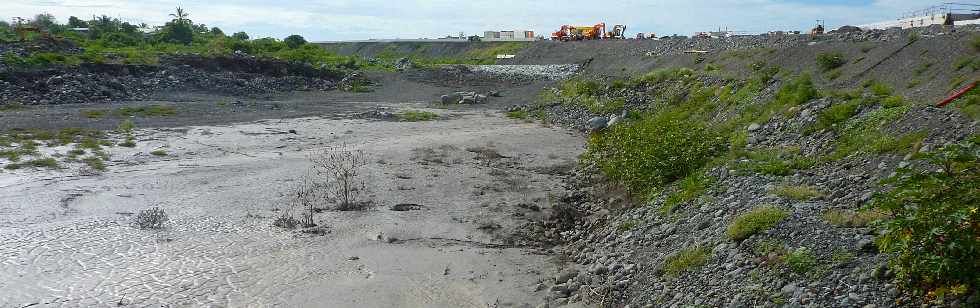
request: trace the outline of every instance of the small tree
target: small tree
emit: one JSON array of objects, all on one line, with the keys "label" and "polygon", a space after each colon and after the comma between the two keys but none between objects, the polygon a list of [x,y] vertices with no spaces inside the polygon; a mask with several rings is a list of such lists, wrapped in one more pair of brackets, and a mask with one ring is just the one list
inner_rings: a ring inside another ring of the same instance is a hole
[{"label": "small tree", "polygon": [[88,23],[74,16],[70,16],[68,20],[68,26],[72,28],[86,28],[88,27]]},{"label": "small tree", "polygon": [[189,20],[185,19],[189,16],[189,13],[188,13],[180,7],[176,7],[175,11],[176,12],[168,15],[172,17],[173,17],[175,23],[182,24],[189,23]]},{"label": "small tree", "polygon": [[299,48],[301,46],[307,43],[307,41],[302,36],[293,34],[287,37],[283,40],[287,47],[291,49]]},{"label": "small tree", "polygon": [[249,35],[245,32],[237,32],[232,35],[232,38],[239,40],[248,40],[250,39]]},{"label": "small tree", "polygon": [[325,186],[334,200],[338,202],[337,209],[343,211],[360,209],[363,205],[358,199],[360,194],[367,188],[360,176],[361,168],[367,164],[366,156],[360,150],[352,150],[344,145],[337,148],[317,153],[310,158],[313,163],[313,170],[320,176],[326,178]]},{"label": "small tree", "polygon": [[209,30],[212,35],[219,36],[224,36],[224,32],[219,28],[217,27],[213,27]]}]

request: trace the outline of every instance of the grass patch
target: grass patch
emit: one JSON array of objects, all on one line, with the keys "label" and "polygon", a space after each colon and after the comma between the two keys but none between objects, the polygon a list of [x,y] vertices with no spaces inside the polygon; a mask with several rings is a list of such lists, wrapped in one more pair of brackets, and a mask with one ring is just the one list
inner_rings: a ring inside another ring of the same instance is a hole
[{"label": "grass patch", "polygon": [[732,240],[741,241],[757,233],[771,229],[785,218],[788,214],[783,210],[774,206],[763,206],[754,209],[735,218],[726,231],[727,236]]},{"label": "grass patch", "polygon": [[86,118],[93,119],[99,119],[104,117],[108,114],[106,110],[96,109],[98,110],[83,110],[81,111],[81,115]]},{"label": "grass patch", "polygon": [[677,276],[685,272],[704,265],[709,260],[711,251],[706,247],[696,246],[684,249],[666,258],[664,266],[664,272],[670,276]]},{"label": "grass patch", "polygon": [[821,53],[817,55],[816,60],[817,65],[825,72],[833,70],[841,67],[848,62],[841,53],[837,52],[832,52],[830,53]]},{"label": "grass patch", "polygon": [[517,110],[513,111],[510,111],[506,113],[506,117],[513,119],[520,119],[525,120],[523,119],[528,119],[530,115],[527,111],[523,110]]},{"label": "grass patch", "polygon": [[635,228],[639,225],[639,221],[635,220],[629,220],[622,222],[617,228],[620,232],[624,232],[629,231]]},{"label": "grass patch", "polygon": [[816,160],[805,157],[795,153],[796,151],[764,150],[742,153],[749,160],[738,162],[735,167],[739,170],[745,170],[767,175],[782,176],[792,175],[796,170],[803,170],[811,168],[816,164]]},{"label": "grass patch", "polygon": [[156,156],[161,157],[170,155],[164,150],[160,149],[152,151],[151,150],[150,154]]},{"label": "grass patch", "polygon": [[773,189],[773,193],[778,196],[783,198],[802,201],[815,199],[824,195],[824,193],[811,186],[803,185],[783,185]]},{"label": "grass patch", "polygon": [[86,165],[94,170],[100,171],[104,171],[107,169],[105,164],[101,158],[97,157],[88,157],[81,160],[86,164]]},{"label": "grass patch", "polygon": [[437,119],[438,115],[432,112],[424,111],[416,111],[412,110],[410,111],[406,111],[398,114],[399,121],[410,122],[429,121]]},{"label": "grass patch", "polygon": [[41,159],[36,159],[28,161],[21,163],[12,163],[8,164],[3,168],[10,170],[19,169],[23,167],[47,168],[50,169],[58,169],[61,167],[58,161],[53,158],[45,158]]},{"label": "grass patch", "polygon": [[147,105],[149,106],[129,107],[122,107],[115,110],[114,114],[121,117],[131,117],[135,116],[142,117],[157,117],[172,116],[177,113],[176,107],[172,106],[154,105]]},{"label": "grass patch", "polygon": [[21,110],[26,109],[26,107],[20,103],[14,102],[4,104],[0,104],[0,112],[13,111]]},{"label": "grass patch", "polygon": [[856,211],[852,210],[832,209],[826,212],[822,215],[823,219],[830,224],[838,227],[855,228],[866,227],[877,221],[883,220],[888,218],[886,214],[879,210],[860,210]]},{"label": "grass patch", "polygon": [[817,259],[811,250],[806,247],[800,247],[792,252],[785,255],[783,260],[786,266],[794,272],[801,275],[805,275],[815,270],[818,265]]},{"label": "grass patch", "polygon": [[844,124],[840,131],[835,150],[827,158],[831,160],[837,160],[853,154],[875,154],[903,152],[912,149],[926,137],[927,132],[919,132],[898,136],[893,136],[881,131],[884,125],[898,120],[911,110],[911,106],[905,105],[900,107],[890,108],[883,108],[849,120]]},{"label": "grass patch", "polygon": [[674,207],[678,205],[695,199],[703,194],[714,182],[714,178],[707,176],[700,172],[693,172],[678,182],[678,186],[676,190],[667,197],[661,210],[661,214],[665,215],[673,211]]}]

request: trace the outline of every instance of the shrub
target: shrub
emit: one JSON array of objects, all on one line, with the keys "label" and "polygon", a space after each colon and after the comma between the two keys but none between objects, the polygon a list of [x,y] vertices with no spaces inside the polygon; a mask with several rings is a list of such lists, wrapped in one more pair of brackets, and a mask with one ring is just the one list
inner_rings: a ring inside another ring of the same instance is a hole
[{"label": "shrub", "polygon": [[664,272],[670,276],[676,276],[687,271],[706,264],[710,257],[711,250],[707,247],[695,246],[686,248],[666,258],[664,262]]},{"label": "shrub", "polygon": [[854,227],[865,227],[877,221],[883,220],[887,218],[886,214],[879,210],[861,210],[857,211],[851,210],[833,209],[823,213],[823,219],[832,225],[840,227],[845,227],[849,228]]},{"label": "shrub", "polygon": [[780,208],[773,206],[762,206],[736,217],[732,223],[728,227],[726,233],[729,238],[733,240],[740,241],[745,239],[752,235],[772,228],[785,218],[788,214]]},{"label": "shrub", "polygon": [[816,60],[819,67],[824,71],[829,71],[840,67],[844,65],[847,61],[840,52],[833,52],[831,53],[821,53],[817,55]]},{"label": "shrub", "polygon": [[817,130],[834,127],[856,115],[861,105],[861,100],[853,100],[846,103],[833,105],[821,111],[812,130]]},{"label": "shrub", "polygon": [[820,96],[813,83],[809,75],[804,74],[788,82],[776,93],[775,100],[775,104],[782,107],[795,106],[805,103]]},{"label": "shrub", "polygon": [[959,289],[976,290],[980,285],[980,263],[976,259],[980,252],[980,174],[980,147],[975,143],[979,138],[974,135],[973,140],[947,146],[935,152],[926,154],[925,158],[934,165],[940,167],[941,171],[906,169],[901,169],[898,175],[889,179],[884,183],[894,186],[893,190],[876,195],[874,205],[888,213],[893,219],[884,224],[885,233],[878,239],[878,245],[883,252],[897,255],[891,262],[901,286],[916,295],[923,295],[931,292],[941,294],[947,291]]},{"label": "shrub", "polygon": [[796,200],[810,200],[824,195],[824,193],[818,190],[813,187],[804,185],[798,185],[794,186],[790,185],[785,185],[777,187],[773,191],[773,193],[781,197]]},{"label": "shrub", "polygon": [[358,199],[366,191],[366,186],[361,176],[362,168],[367,165],[367,158],[362,151],[349,149],[346,145],[320,152],[310,157],[313,164],[313,171],[327,180],[323,183],[317,183],[318,189],[323,188],[327,189],[328,193],[338,204],[336,209],[343,211],[363,209],[368,204]]},{"label": "shrub", "polygon": [[141,229],[162,229],[169,220],[169,218],[164,211],[164,210],[158,207],[155,207],[143,210],[139,212],[131,223],[131,226]]},{"label": "shrub", "polygon": [[589,143],[588,158],[593,160],[606,176],[625,185],[630,192],[646,193],[685,176],[704,165],[719,149],[720,141],[715,138],[715,134],[699,123],[685,121],[681,115],[666,113],[656,115],[648,115],[637,121],[615,126],[605,131],[592,136]]}]

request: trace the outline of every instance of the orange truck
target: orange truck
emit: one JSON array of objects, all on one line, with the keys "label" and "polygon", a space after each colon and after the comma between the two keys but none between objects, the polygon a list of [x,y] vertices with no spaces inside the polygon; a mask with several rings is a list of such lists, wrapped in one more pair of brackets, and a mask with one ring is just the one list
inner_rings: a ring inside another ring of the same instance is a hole
[{"label": "orange truck", "polygon": [[595,40],[607,37],[606,28],[605,23],[599,23],[593,26],[582,26],[562,25],[559,31],[552,33],[552,40],[563,41]]}]

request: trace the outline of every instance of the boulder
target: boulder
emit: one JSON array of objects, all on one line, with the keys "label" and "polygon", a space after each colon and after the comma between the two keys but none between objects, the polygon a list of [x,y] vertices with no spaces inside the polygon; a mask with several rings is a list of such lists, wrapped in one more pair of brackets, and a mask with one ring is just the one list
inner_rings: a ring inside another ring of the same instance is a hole
[{"label": "boulder", "polygon": [[589,120],[588,125],[590,130],[594,132],[597,131],[601,130],[607,127],[608,127],[609,120],[605,117],[594,117]]}]

